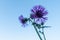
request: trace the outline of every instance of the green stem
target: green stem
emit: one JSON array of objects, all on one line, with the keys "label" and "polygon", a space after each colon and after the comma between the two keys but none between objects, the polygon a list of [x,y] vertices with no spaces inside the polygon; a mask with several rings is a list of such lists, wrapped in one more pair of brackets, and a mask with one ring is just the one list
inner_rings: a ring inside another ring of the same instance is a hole
[{"label": "green stem", "polygon": [[36,27],[34,26],[36,32],[41,40],[42,40],[41,36],[40,36],[38,31]]},{"label": "green stem", "polygon": [[46,40],[44,32],[44,29],[42,27],[42,32],[44,39],[45,40]]},{"label": "green stem", "polygon": [[[35,29],[36,33],[37,33],[40,39],[41,40],[42,40],[42,39],[36,27],[34,26],[36,25],[33,25]],[[33,23],[31,19],[29,17],[29,21],[31,21]],[[35,23],[35,18],[34,21]]]}]

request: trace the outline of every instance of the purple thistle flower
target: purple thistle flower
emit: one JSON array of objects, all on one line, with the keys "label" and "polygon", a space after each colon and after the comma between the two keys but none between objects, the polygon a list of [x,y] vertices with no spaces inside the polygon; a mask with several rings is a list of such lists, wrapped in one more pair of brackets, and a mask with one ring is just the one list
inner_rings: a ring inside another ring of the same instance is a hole
[{"label": "purple thistle flower", "polygon": [[19,19],[20,21],[23,25],[26,24],[27,20],[28,22],[27,18],[25,18],[21,15],[20,17],[19,15]]},{"label": "purple thistle flower", "polygon": [[31,9],[32,14],[30,14],[30,18],[39,20],[43,21],[44,20],[45,22],[46,18],[47,17],[43,17],[46,16],[48,13],[43,6],[39,5],[37,5],[32,8],[34,9]]}]

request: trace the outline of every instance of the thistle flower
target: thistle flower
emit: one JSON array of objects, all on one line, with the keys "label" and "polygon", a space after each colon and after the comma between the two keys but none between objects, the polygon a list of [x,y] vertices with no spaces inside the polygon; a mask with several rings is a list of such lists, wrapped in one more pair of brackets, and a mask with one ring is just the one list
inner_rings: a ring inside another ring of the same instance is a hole
[{"label": "thistle flower", "polygon": [[20,17],[19,15],[19,19],[20,21],[23,25],[27,23],[26,22],[29,20],[26,18],[25,18],[21,15]]},{"label": "thistle flower", "polygon": [[42,21],[47,19],[47,17],[45,17],[48,13],[43,6],[39,5],[37,5],[32,8],[34,9],[31,9],[32,14],[30,14],[30,18],[33,19],[37,19],[38,21],[41,20]]}]

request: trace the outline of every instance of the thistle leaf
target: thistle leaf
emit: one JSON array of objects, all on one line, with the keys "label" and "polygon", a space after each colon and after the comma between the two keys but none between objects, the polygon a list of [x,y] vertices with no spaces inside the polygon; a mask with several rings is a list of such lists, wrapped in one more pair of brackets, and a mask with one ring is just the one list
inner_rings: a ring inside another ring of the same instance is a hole
[{"label": "thistle leaf", "polygon": [[40,27],[43,28],[48,28],[52,26],[42,26],[44,27]]}]

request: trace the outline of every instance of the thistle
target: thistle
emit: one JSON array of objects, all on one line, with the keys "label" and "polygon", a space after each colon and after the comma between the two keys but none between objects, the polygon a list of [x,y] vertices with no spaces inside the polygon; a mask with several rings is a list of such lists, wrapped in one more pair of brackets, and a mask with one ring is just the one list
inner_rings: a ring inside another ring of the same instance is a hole
[{"label": "thistle", "polygon": [[[31,13],[29,18],[25,18],[21,15],[21,16],[19,16],[19,21],[24,25],[27,23],[28,20],[33,26],[39,38],[40,38],[40,40],[46,40],[46,38],[45,39],[44,28],[47,28],[48,26],[44,26],[45,23],[47,19],[46,15],[49,13],[45,10],[45,8],[42,6],[41,5],[37,5],[35,6],[31,9]],[[43,38],[41,36],[40,34],[42,34],[43,35]],[[42,29],[41,31],[40,29]],[[43,39],[44,38],[44,39]]]}]

